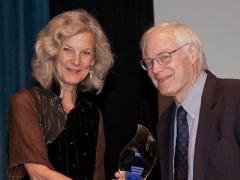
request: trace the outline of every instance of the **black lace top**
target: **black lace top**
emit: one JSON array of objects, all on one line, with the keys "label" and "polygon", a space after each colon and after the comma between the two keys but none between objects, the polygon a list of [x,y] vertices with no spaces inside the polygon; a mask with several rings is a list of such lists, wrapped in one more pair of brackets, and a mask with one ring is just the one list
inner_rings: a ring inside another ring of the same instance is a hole
[{"label": "black lace top", "polygon": [[89,180],[93,179],[93,175],[96,156],[96,151],[98,132],[98,126],[99,114],[98,110],[94,105],[89,103],[90,102],[82,101],[67,115],[67,122],[63,130],[55,140],[47,145],[48,151],[49,159],[56,171],[61,172],[66,175],[74,179],[80,179]]}]

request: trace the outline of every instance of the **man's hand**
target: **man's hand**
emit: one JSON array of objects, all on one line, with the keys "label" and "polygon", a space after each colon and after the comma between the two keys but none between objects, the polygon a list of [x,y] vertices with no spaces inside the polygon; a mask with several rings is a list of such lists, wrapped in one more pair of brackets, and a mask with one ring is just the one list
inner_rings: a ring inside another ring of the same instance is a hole
[{"label": "man's hand", "polygon": [[123,171],[117,171],[115,174],[116,179],[119,180],[125,180],[125,172]]},{"label": "man's hand", "polygon": [[147,179],[142,179],[142,178],[141,176],[128,171],[124,172],[126,171],[117,171],[115,174],[116,180],[145,180]]}]

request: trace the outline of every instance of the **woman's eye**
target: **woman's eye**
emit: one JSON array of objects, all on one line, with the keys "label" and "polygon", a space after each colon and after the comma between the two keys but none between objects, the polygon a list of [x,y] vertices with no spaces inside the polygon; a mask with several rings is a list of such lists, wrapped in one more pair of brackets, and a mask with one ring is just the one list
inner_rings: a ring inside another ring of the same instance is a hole
[{"label": "woman's eye", "polygon": [[82,51],[82,54],[88,56],[92,54],[90,51]]},{"label": "woman's eye", "polygon": [[62,49],[67,52],[73,52],[73,50],[69,48],[65,47]]}]

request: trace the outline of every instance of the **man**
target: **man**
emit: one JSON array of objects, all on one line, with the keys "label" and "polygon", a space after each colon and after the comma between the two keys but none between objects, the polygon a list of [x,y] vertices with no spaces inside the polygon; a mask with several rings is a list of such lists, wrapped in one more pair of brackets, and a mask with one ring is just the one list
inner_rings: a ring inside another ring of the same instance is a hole
[{"label": "man", "polygon": [[[140,62],[144,70],[147,70],[149,76],[161,95],[172,97],[174,101],[162,115],[157,125],[157,131],[158,153],[162,180],[240,180],[240,80],[219,79],[206,69],[206,62],[201,43],[195,33],[188,27],[179,23],[171,22],[155,26],[146,31],[143,36],[140,45],[142,50],[143,58]],[[181,109],[186,114],[179,117],[178,109]]]}]

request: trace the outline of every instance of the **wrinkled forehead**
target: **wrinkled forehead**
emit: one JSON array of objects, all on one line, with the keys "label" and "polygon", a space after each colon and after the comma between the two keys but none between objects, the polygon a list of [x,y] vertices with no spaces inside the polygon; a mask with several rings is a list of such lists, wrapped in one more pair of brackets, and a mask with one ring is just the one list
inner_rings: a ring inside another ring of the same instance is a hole
[{"label": "wrinkled forehead", "polygon": [[168,51],[173,49],[171,48],[175,48],[178,44],[176,39],[174,35],[171,31],[168,31],[164,29],[156,29],[156,30],[149,32],[146,37],[144,51],[144,56],[153,55],[162,51]]}]

